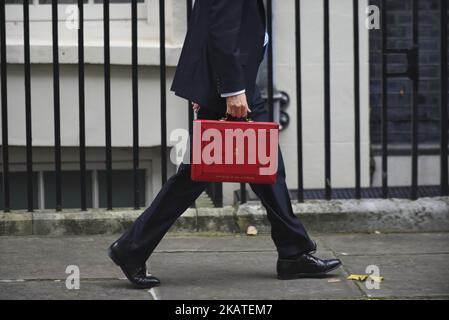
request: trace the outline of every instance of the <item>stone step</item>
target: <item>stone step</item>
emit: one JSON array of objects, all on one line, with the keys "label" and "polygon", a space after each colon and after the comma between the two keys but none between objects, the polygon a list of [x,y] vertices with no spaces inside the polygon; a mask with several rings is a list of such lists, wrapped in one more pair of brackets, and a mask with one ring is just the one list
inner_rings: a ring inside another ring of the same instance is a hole
[{"label": "stone step", "polygon": [[[351,200],[309,200],[302,203],[292,202],[292,209],[310,232],[323,233],[376,233],[409,232],[449,232],[449,197],[437,197],[435,198],[421,198],[415,201],[404,199],[373,199]],[[122,208],[110,211],[102,209],[91,209],[85,212],[77,210],[65,210],[61,212],[49,211],[37,211],[33,212],[17,211],[5,213],[0,212],[0,236],[37,235],[85,235],[115,233],[123,233],[142,213],[142,209],[136,210]],[[259,234],[270,233],[270,227],[265,208],[260,202],[248,201],[248,203],[234,207],[212,208],[200,207],[187,209],[171,228],[171,232],[189,233],[193,232],[226,233],[246,233],[250,225],[256,227]]]}]

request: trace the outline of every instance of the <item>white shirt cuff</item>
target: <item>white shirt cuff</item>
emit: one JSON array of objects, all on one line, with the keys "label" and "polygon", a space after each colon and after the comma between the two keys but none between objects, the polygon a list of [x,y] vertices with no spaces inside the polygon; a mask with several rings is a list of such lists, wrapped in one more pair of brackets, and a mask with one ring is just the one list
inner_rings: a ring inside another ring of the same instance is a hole
[{"label": "white shirt cuff", "polygon": [[240,91],[228,93],[222,93],[221,96],[223,98],[234,96],[242,94],[246,92],[246,90],[242,90]]}]

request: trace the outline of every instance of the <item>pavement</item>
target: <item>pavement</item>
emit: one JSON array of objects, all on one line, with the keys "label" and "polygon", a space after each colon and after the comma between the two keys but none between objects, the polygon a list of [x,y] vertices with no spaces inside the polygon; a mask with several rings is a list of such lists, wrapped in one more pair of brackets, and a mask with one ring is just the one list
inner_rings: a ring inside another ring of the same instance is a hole
[{"label": "pavement", "polygon": [[[132,288],[116,266],[106,257],[106,248],[117,236],[112,235],[94,236],[70,236],[58,237],[40,236],[0,237],[0,299],[131,299],[158,300],[233,299],[241,300],[254,299],[449,299],[449,233],[403,233],[399,234],[313,234],[318,244],[317,256],[326,258],[337,257],[343,261],[343,267],[322,278],[284,281],[277,280],[275,272],[276,252],[269,235],[248,236],[244,235],[187,235],[171,234],[167,235],[149,260],[149,270],[161,279],[163,286],[150,290],[139,290]],[[385,279],[376,287],[370,286],[373,282],[359,282],[346,279],[349,274],[364,274],[368,265]],[[77,266],[80,276],[79,289],[67,289],[66,278],[72,279],[73,273],[66,274],[66,268],[71,265]]]}]

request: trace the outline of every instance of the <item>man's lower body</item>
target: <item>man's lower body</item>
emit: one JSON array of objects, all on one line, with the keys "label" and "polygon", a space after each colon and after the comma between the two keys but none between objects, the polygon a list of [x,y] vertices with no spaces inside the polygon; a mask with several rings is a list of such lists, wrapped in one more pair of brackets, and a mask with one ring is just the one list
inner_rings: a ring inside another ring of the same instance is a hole
[{"label": "man's lower body", "polygon": [[[190,164],[182,163],[177,172],[164,185],[152,203],[138,218],[134,223],[110,248],[110,254],[115,262],[122,267],[125,263],[131,266],[134,271],[124,270],[125,274],[137,273],[143,274],[145,263],[168,230],[182,213],[186,211],[207,187],[208,182],[199,182],[190,180],[191,168]],[[277,178],[276,183],[271,185],[263,184],[250,184],[251,188],[260,199],[266,209],[268,219],[271,224],[271,236],[279,254],[278,269],[279,276],[279,261],[294,261],[306,254],[316,249],[315,242],[310,239],[303,225],[293,212],[290,198],[285,179],[285,168],[281,152],[279,148],[279,156]],[[267,111],[263,100],[259,98],[256,103],[251,106],[251,119],[256,122],[269,121]],[[198,112],[198,119],[218,120],[225,115],[202,107]],[[287,273],[294,267],[288,266]],[[289,276],[280,276],[280,278],[289,278]],[[157,281],[153,279],[153,284],[157,285]],[[301,274],[293,270],[293,274]],[[141,288],[146,286],[142,283]]]}]

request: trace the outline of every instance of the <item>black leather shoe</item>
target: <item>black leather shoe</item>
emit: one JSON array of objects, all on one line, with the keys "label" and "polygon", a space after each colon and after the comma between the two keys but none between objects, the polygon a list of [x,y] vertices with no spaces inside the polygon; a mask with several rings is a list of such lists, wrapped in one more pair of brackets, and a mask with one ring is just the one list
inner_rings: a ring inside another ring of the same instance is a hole
[{"label": "black leather shoe", "polygon": [[145,289],[149,289],[160,285],[160,281],[157,277],[147,275],[145,263],[141,264],[125,263],[120,257],[120,252],[117,241],[109,247],[108,251],[108,255],[115,264],[119,266],[129,281],[139,288]]},{"label": "black leather shoe", "polygon": [[319,277],[337,268],[341,265],[341,261],[338,259],[323,260],[314,256],[309,253],[304,253],[299,258],[290,260],[291,259],[278,259],[277,265],[277,269],[278,279],[283,280],[295,279],[300,278],[308,278]]}]

